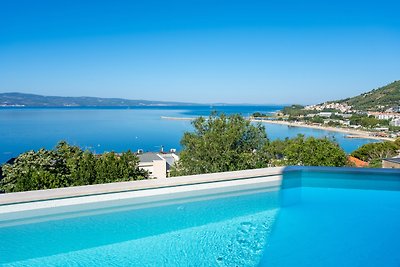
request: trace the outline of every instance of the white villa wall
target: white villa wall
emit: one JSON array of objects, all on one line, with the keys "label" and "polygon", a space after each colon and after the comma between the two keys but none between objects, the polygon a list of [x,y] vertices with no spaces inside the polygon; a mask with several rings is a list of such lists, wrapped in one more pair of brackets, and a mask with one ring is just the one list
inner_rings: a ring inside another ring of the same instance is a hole
[{"label": "white villa wall", "polygon": [[167,177],[167,165],[166,160],[162,159],[162,160],[153,161],[153,177],[157,178],[158,179],[162,179]]}]

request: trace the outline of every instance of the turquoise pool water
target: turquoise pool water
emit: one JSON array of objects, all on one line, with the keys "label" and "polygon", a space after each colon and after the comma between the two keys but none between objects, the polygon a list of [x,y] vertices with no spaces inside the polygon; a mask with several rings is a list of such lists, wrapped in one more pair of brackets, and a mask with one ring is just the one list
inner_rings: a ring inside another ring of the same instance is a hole
[{"label": "turquoise pool water", "polygon": [[[205,201],[188,201],[177,204],[140,209],[129,209],[88,216],[74,216],[70,218],[11,226],[0,228],[0,263],[5,266],[400,266],[400,193],[397,189],[400,183],[400,172],[372,173],[362,175],[355,173],[299,172],[288,172],[284,177],[284,189],[277,191],[240,194],[236,196],[215,198]],[[380,189],[371,189],[372,184]]]}]

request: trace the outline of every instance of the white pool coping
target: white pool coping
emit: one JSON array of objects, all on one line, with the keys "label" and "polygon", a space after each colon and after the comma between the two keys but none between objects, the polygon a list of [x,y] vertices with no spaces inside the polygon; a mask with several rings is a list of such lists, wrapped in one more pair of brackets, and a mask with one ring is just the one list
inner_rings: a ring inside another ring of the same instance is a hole
[{"label": "white pool coping", "polygon": [[227,195],[242,191],[269,190],[279,190],[282,180],[283,167],[268,168],[208,174],[185,176],[170,178],[113,183],[34,191],[11,193],[0,195],[0,224],[14,221],[59,214],[117,207],[136,205],[140,207],[156,202],[170,203],[184,198],[200,198],[213,195]]}]

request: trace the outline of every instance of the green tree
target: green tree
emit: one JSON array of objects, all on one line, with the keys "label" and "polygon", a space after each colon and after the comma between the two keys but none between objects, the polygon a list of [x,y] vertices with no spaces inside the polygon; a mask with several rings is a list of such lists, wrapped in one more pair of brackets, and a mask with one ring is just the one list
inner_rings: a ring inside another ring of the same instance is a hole
[{"label": "green tree", "polygon": [[304,106],[300,105],[290,105],[292,106],[287,106],[283,108],[281,112],[286,115],[289,115],[295,117],[302,115],[305,115],[312,112],[304,110]]},{"label": "green tree", "polygon": [[266,167],[268,163],[262,153],[263,149],[268,143],[268,141],[265,129],[261,124],[253,124],[239,115],[228,115],[222,114],[218,116],[214,113],[207,118],[200,117],[193,121],[194,132],[185,132],[181,141],[182,149],[179,162],[170,173],[173,175],[186,175],[206,173],[230,171],[255,168],[262,167]]},{"label": "green tree", "polygon": [[365,161],[369,162],[375,160],[380,160],[383,158],[392,157],[396,155],[397,155],[397,151],[400,147],[396,144],[397,140],[395,142],[386,141],[384,142],[372,143],[366,144],[351,153],[352,156],[362,160]]},{"label": "green tree", "polygon": [[350,119],[350,124],[353,125],[360,125],[367,128],[372,128],[380,126],[387,126],[389,125],[389,121],[387,120],[380,120],[372,116],[369,116],[365,114],[353,114],[351,118]]},{"label": "green tree", "polygon": [[310,120],[314,123],[321,123],[321,125],[324,121],[324,119],[319,116],[315,116]]},{"label": "green tree", "polygon": [[341,126],[342,125],[338,122],[334,121],[329,121],[327,124],[328,126],[333,127]]},{"label": "green tree", "polygon": [[2,166],[2,171],[3,177],[0,181],[0,191],[12,192],[54,188],[114,182],[144,179],[148,177],[148,173],[138,167],[139,160],[137,156],[130,151],[121,154],[117,154],[113,152],[96,155],[88,151],[84,151],[76,146],[71,146],[62,140],[53,150],[41,149],[37,151],[29,151],[18,156],[13,164],[6,164]]},{"label": "green tree", "polygon": [[267,114],[258,112],[256,112],[251,115],[256,118],[261,117],[267,117]]},{"label": "green tree", "polygon": [[139,162],[137,156],[130,151],[117,156],[114,152],[103,153],[105,154],[100,155],[96,161],[95,168],[96,177],[94,183],[105,183],[125,181],[135,180],[139,180],[147,178],[147,172],[142,170],[137,167]]},{"label": "green tree", "polygon": [[307,138],[302,135],[300,135],[295,138],[286,140],[286,144],[283,150],[284,160],[285,165],[319,166],[334,166],[339,167],[347,165],[347,158],[345,152],[340,148],[338,144],[327,138],[319,138],[309,137]]},{"label": "green tree", "polygon": [[67,174],[68,172],[65,164],[65,160],[53,151],[41,149],[36,152],[29,151],[18,156],[13,165],[5,164],[2,169],[4,178],[1,180],[0,187],[7,192],[12,192],[34,190],[68,186],[70,182]]},{"label": "green tree", "polygon": [[94,184],[96,180],[97,174],[95,171],[95,167],[97,160],[93,154],[88,151],[84,151],[86,152],[81,153],[73,159],[69,160],[75,163],[70,165],[71,176],[71,180],[73,181],[72,185],[77,186],[83,185]]},{"label": "green tree", "polygon": [[400,149],[400,137],[398,137],[394,142],[395,146],[396,144],[397,149]]},{"label": "green tree", "polygon": [[261,154],[268,160],[265,161],[270,163],[269,166],[282,166],[286,165],[286,163],[284,159],[285,158],[284,151],[288,143],[289,139],[290,138],[287,138],[283,140],[278,139],[268,143],[268,144],[264,146]]}]

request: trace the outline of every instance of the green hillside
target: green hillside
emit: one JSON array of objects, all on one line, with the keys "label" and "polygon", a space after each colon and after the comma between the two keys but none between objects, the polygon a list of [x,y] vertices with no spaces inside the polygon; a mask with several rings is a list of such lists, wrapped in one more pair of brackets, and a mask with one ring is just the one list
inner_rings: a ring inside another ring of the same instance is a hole
[{"label": "green hillside", "polygon": [[396,106],[400,106],[400,81],[396,81],[387,85],[360,95],[355,97],[344,99],[337,102],[346,103],[354,107],[352,109],[361,110],[376,110],[374,111],[383,110]]}]

